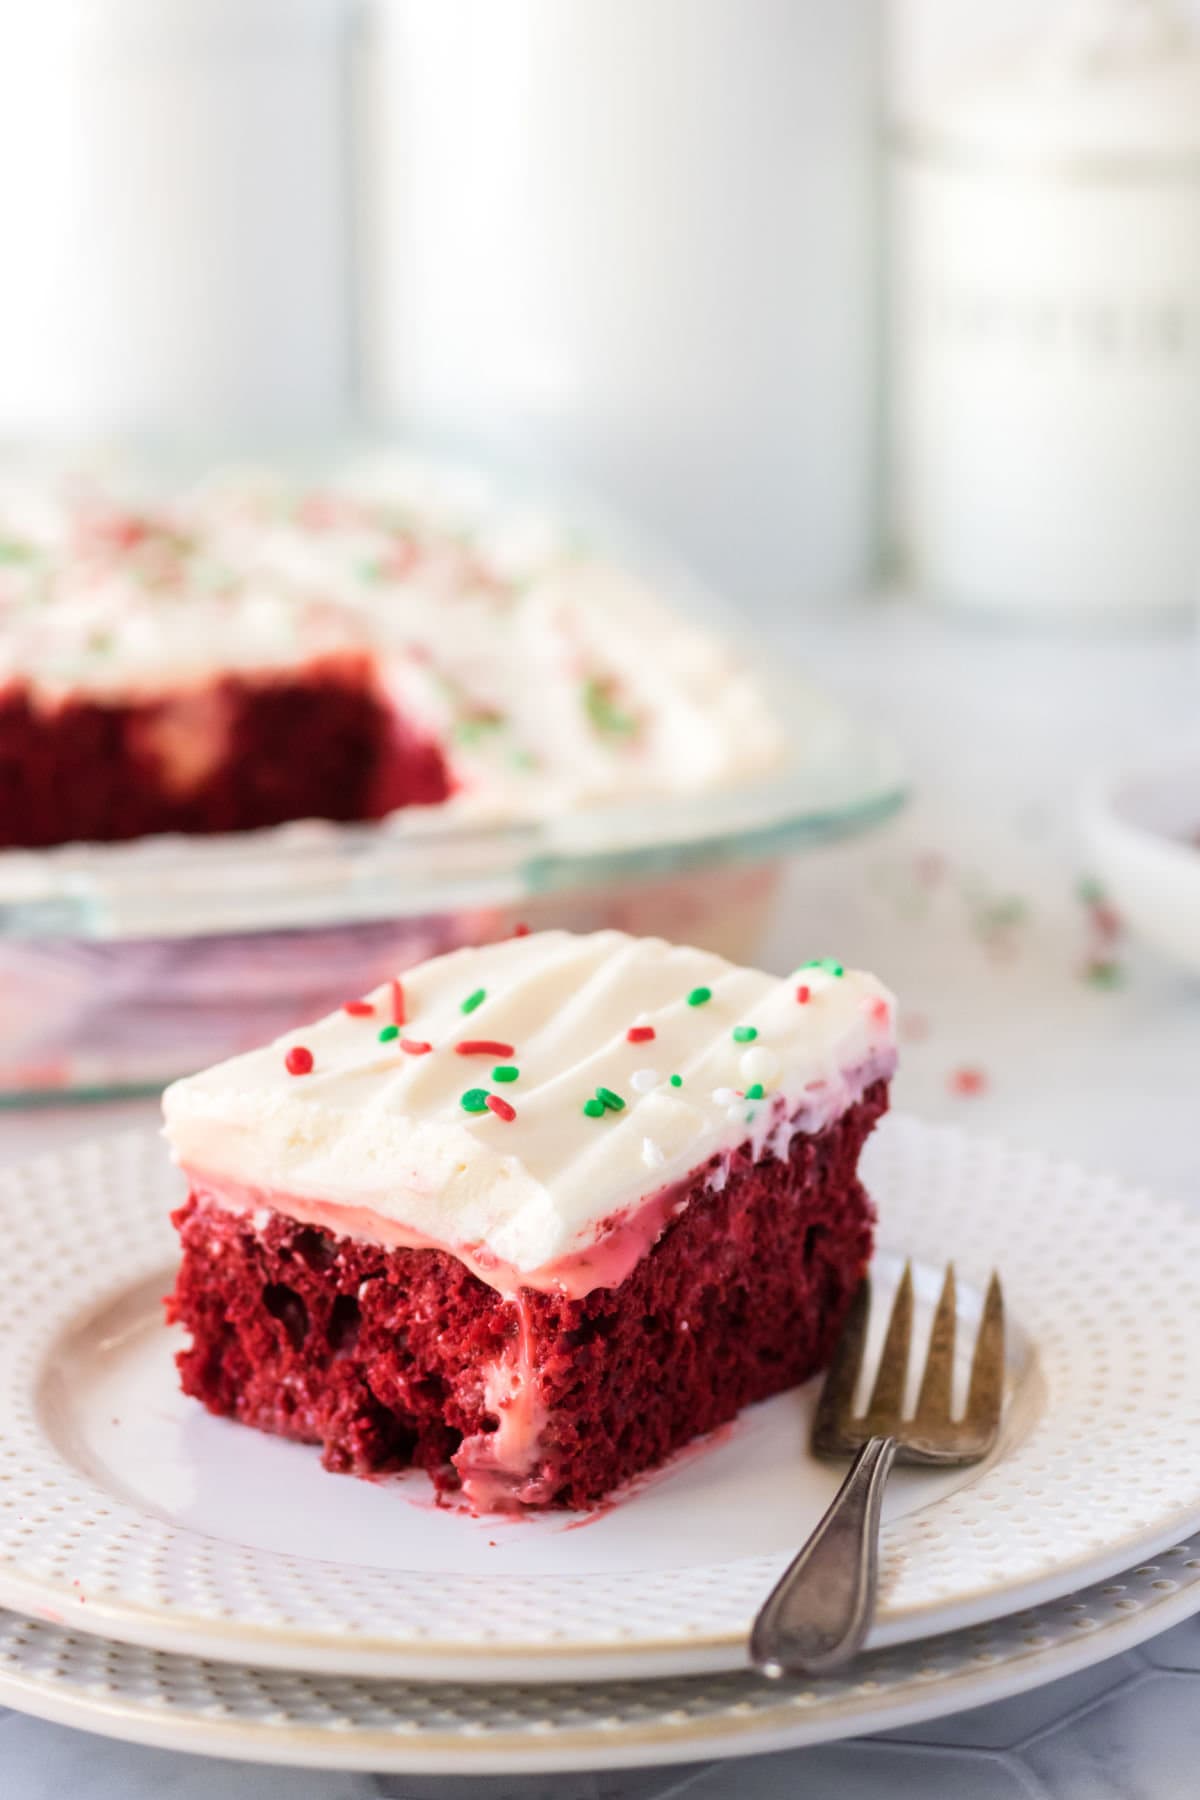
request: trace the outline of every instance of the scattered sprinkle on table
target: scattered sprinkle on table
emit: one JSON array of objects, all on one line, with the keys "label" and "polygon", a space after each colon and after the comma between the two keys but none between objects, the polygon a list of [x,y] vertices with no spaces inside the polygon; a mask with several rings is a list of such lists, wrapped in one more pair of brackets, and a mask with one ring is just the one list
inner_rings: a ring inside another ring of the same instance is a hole
[{"label": "scattered sprinkle on table", "polygon": [[962,1096],[973,1097],[983,1093],[987,1087],[987,1078],[984,1072],[977,1067],[963,1066],[953,1071],[949,1078],[949,1086],[952,1092]]},{"label": "scattered sprinkle on table", "polygon": [[455,1047],[457,1053],[464,1056],[483,1055],[504,1058],[511,1057],[514,1053],[514,1045],[502,1041],[481,1039],[477,1040],[461,1040]]},{"label": "scattered sprinkle on table", "polygon": [[733,1041],[740,1043],[754,1042],[758,1035],[757,1029],[751,1026],[736,1026],[732,1032]]},{"label": "scattered sprinkle on table", "polygon": [[512,1122],[517,1116],[515,1108],[506,1100],[499,1095],[487,1094],[485,1103],[488,1110],[496,1116],[507,1122]]},{"label": "scattered sprinkle on table", "polygon": [[352,1000],[344,1003],[343,1012],[352,1017],[368,1017],[374,1015],[374,1005],[366,1000]]},{"label": "scattered sprinkle on table", "polygon": [[296,1076],[308,1074],[313,1070],[314,1060],[312,1052],[306,1046],[295,1046],[289,1049],[285,1057],[285,1066],[290,1074]]},{"label": "scattered sprinkle on table", "polygon": [[486,989],[478,988],[464,999],[461,1003],[460,1010],[465,1014],[473,1013],[486,999]]},{"label": "scattered sprinkle on table", "polygon": [[463,1093],[459,1103],[466,1112],[479,1113],[487,1109],[489,1096],[486,1090],[479,1088],[472,1088]]},{"label": "scattered sprinkle on table", "polygon": [[632,1044],[646,1042],[654,1040],[656,1036],[655,1028],[648,1025],[636,1025],[629,1028],[626,1034],[627,1041]]},{"label": "scattered sprinkle on table", "polygon": [[690,991],[687,996],[687,1005],[694,1007],[700,1006],[710,1001],[712,997],[712,990],[706,986],[697,986]]}]

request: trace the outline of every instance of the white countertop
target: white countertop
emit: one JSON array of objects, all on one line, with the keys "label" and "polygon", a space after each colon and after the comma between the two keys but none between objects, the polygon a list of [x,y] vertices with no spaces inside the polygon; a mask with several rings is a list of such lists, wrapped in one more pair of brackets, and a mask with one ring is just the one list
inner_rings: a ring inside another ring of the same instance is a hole
[{"label": "white countertop", "polygon": [[[918,797],[902,818],[875,836],[810,855],[796,866],[765,960],[778,965],[828,953],[877,970],[899,993],[907,1023],[897,1105],[1055,1151],[1200,1203],[1200,986],[1124,940],[1106,941],[1096,905],[1079,894],[1087,863],[1074,838],[1075,794],[1089,775],[1189,726],[1200,707],[1200,653],[1190,641],[1039,642],[946,625],[893,605],[838,622],[799,623],[790,635],[819,678],[896,731],[909,753]],[[0,1794],[22,1800],[161,1800],[352,1800],[377,1794],[403,1800],[660,1800],[685,1793],[692,1800],[827,1800],[1180,1800],[1195,1793],[1196,1706],[1200,1705],[1200,1620],[1079,1677],[987,1709],[874,1740],[677,1772],[440,1783],[424,1778],[342,1776],[210,1762],[116,1744],[0,1711]],[[129,1102],[10,1113],[0,1122],[0,1160],[155,1117],[152,1103]],[[1112,986],[1085,974],[1096,961],[1114,965]]]}]

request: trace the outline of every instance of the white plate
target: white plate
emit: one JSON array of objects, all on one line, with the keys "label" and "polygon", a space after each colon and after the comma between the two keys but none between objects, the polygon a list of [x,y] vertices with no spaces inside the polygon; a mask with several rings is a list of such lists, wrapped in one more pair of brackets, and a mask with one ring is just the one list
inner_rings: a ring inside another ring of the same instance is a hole
[{"label": "white plate", "polygon": [[606,1684],[465,1687],[457,1684],[389,1683],[281,1672],[167,1655],[0,1614],[0,1702],[59,1723],[162,1748],[282,1764],[443,1776],[612,1769],[743,1756],[890,1730],[1004,1699],[1116,1656],[1200,1611],[1200,1544],[1180,1544],[1117,1579],[986,1626],[868,1655],[842,1675],[775,1685],[744,1673]]},{"label": "white plate", "polygon": [[[165,1650],[331,1673],[494,1681],[640,1677],[740,1667],[754,1607],[819,1513],[838,1476],[804,1453],[812,1387],[753,1410],[719,1442],[684,1458],[584,1528],[560,1515],[520,1521],[476,1520],[431,1506],[425,1478],[370,1484],[322,1473],[315,1453],[212,1418],[178,1395],[158,1305],[173,1263],[166,1213],[179,1188],[155,1136],[134,1134],[71,1148],[0,1179],[9,1277],[0,1329],[0,1603],[60,1623]],[[872,1143],[867,1176],[880,1204],[883,1240],[919,1258],[926,1315],[938,1262],[953,1252],[966,1279],[964,1313],[993,1264],[1001,1269],[1010,1303],[1010,1390],[1003,1441],[987,1465],[938,1477],[904,1470],[894,1481],[883,1549],[878,1645],[960,1628],[1099,1580],[1189,1533],[1200,1517],[1200,1404],[1193,1377],[1200,1332],[1200,1221],[1176,1207],[1037,1156],[893,1117]]]}]

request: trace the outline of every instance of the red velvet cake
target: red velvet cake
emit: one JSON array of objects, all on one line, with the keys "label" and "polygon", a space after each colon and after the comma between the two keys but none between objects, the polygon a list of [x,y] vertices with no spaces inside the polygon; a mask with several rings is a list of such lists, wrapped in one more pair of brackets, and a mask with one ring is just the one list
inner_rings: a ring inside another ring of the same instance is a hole
[{"label": "red velvet cake", "polygon": [[580,938],[556,931],[438,958],[298,1035],[174,1085],[164,1097],[168,1139],[190,1182],[189,1198],[176,1215],[184,1257],[168,1312],[191,1336],[178,1358],[184,1389],[220,1415],[321,1446],[326,1467],[365,1474],[417,1465],[476,1510],[589,1505],[683,1444],[823,1367],[872,1250],[873,1210],[856,1174],[860,1148],[885,1105],[894,1058],[893,1002],[875,980],[825,959],[781,982],[698,951],[607,932]]},{"label": "red velvet cake", "polygon": [[373,820],[407,805],[447,805],[475,818],[529,817],[591,803],[728,785],[778,766],[783,741],[756,687],[737,670],[728,647],[683,623],[628,573],[579,549],[561,529],[517,515],[497,501],[463,503],[449,474],[406,464],[313,488],[254,475],[210,481],[164,500],[81,479],[29,484],[0,479],[0,848],[130,839],[159,832],[224,833],[306,818]]}]

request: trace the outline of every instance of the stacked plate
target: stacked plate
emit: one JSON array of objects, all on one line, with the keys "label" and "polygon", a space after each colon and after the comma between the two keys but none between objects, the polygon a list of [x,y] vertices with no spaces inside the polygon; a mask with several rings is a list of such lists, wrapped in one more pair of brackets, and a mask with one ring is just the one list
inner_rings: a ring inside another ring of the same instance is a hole
[{"label": "stacked plate", "polygon": [[736,1755],[882,1729],[1002,1697],[1115,1654],[1200,1608],[1200,1422],[1192,1371],[1200,1321],[1200,1221],[1177,1207],[1030,1154],[892,1117],[873,1141],[866,1171],[883,1220],[876,1276],[884,1298],[907,1254],[916,1260],[920,1326],[930,1317],[945,1259],[956,1259],[966,1345],[990,1268],[1002,1270],[1010,1316],[1005,1427],[987,1464],[943,1474],[899,1470],[888,1493],[879,1615],[870,1651],[842,1676],[771,1685],[746,1671],[745,1638],[755,1607],[833,1493],[840,1471],[813,1463],[806,1449],[812,1390],[777,1397],[595,1515],[479,1520],[435,1505],[424,1477],[369,1484],[323,1474],[314,1453],[211,1418],[178,1394],[159,1300],[170,1280],[176,1177],[150,1133],[74,1147],[0,1178],[9,1275],[0,1334],[0,1688],[0,1701],[63,1722],[158,1745],[276,1762],[448,1774],[614,1767]]}]

